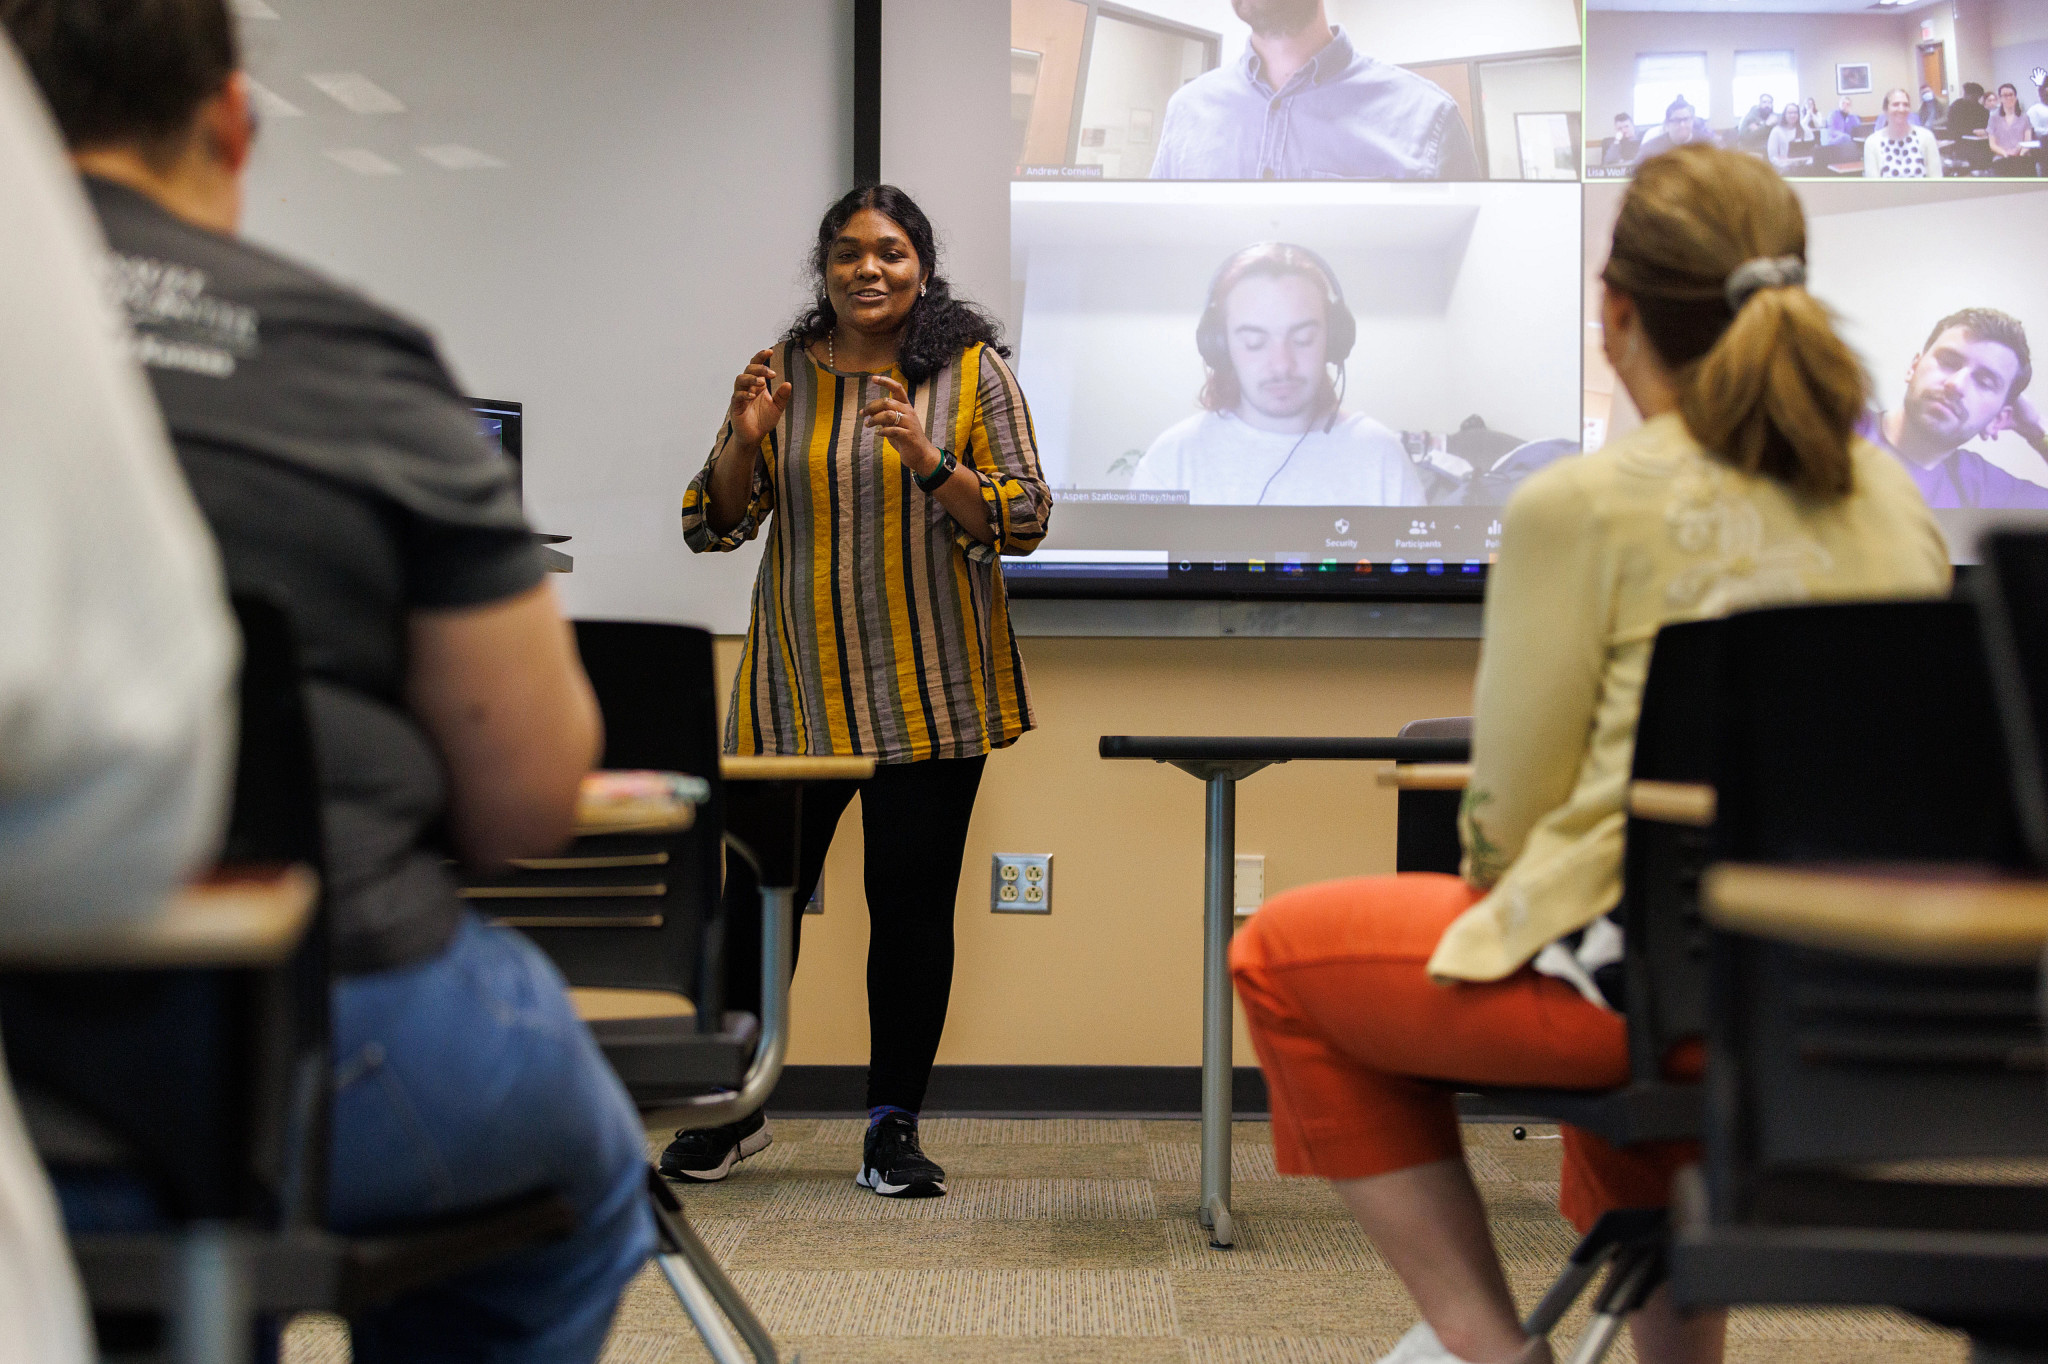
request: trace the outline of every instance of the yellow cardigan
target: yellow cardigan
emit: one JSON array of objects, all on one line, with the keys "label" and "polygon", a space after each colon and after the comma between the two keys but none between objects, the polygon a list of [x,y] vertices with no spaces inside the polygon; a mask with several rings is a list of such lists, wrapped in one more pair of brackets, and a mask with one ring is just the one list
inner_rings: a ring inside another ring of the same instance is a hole
[{"label": "yellow cardigan", "polygon": [[1510,975],[1547,945],[1606,914],[1620,899],[1625,796],[1641,695],[1654,634],[1666,622],[1715,616],[1749,607],[1811,599],[1943,595],[1952,578],[1945,541],[1907,473],[1867,442],[1855,444],[1852,494],[1833,505],[1809,504],[1768,479],[1750,477],[1712,460],[1671,413],[1596,453],[1562,462],[1533,476],[1511,499],[1487,597],[1475,703],[1474,770],[1461,815],[1465,879],[1490,893],[1448,927],[1428,965],[1438,980],[1490,981]]}]

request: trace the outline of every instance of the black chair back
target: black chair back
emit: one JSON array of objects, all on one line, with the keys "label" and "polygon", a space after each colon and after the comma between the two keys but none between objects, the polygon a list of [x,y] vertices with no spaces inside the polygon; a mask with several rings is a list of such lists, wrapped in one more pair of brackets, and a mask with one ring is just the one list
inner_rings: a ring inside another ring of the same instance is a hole
[{"label": "black chair back", "polygon": [[1786,607],[1745,613],[1728,620],[1717,853],[1725,860],[1762,862],[1887,861],[1975,862],[1998,867],[2025,866],[2024,842],[2009,795],[2004,745],[1975,611],[1965,602],[1923,600]]},{"label": "black chair back", "polygon": [[[1459,874],[1462,858],[1458,821],[1462,795],[1461,791],[1403,790],[1397,794],[1396,871]],[[1424,718],[1402,725],[1398,738],[1470,739],[1473,732],[1471,716]]]},{"label": "black chair back", "polygon": [[[1699,885],[1712,852],[1710,829],[1631,817],[1627,827],[1623,874],[1624,966],[1632,1076],[1641,1083],[1658,1079],[1671,1046],[1704,1035],[1710,937],[1699,909]],[[1631,766],[1631,780],[1712,785],[1720,688],[1722,619],[1666,624],[1655,639],[1640,706]]]},{"label": "black chair back", "polygon": [[[324,1150],[328,1057],[328,925],[324,894],[298,951],[282,968],[64,972],[12,975],[0,987],[0,1027],[7,1039],[8,1062],[39,1143],[51,1131],[60,1139],[44,1156],[58,1170],[82,1155],[76,1168],[97,1173],[112,1165],[141,1179],[162,1214],[179,1221],[214,1217],[268,1225],[312,1225],[324,1209],[324,1163],[301,1153]],[[319,791],[294,634],[284,610],[268,600],[238,595],[234,601],[243,643],[235,785],[223,866],[304,865],[324,876]]]},{"label": "black chair back", "polygon": [[723,1014],[721,886],[721,834],[724,824],[712,636],[696,627],[641,622],[579,621],[574,625],[579,649],[606,727],[603,768],[680,771],[708,781],[712,798],[698,809],[694,828],[680,834],[581,837],[559,857],[525,861],[502,876],[469,878],[466,891],[478,908],[533,938],[574,986],[670,991],[694,1001],[699,1031],[717,1031]]},{"label": "black chair back", "polygon": [[2014,805],[2029,854],[2037,870],[2048,870],[2048,531],[2008,531],[1988,535],[1982,547],[1982,565],[1973,580],[1991,676],[2007,746]]},{"label": "black chair back", "polygon": [[[1716,841],[1721,860],[1781,864],[1921,863],[1999,870],[2026,863],[1976,612],[1964,602],[1914,601],[1781,608],[1732,617],[1725,636]],[[1740,1188],[1746,1169],[2048,1152],[2048,1122],[2042,1122],[2040,1038],[2031,970],[1917,968],[1723,934],[1716,936],[1711,1066],[1734,1090],[1717,1083],[1715,1156],[1721,1193]]]}]

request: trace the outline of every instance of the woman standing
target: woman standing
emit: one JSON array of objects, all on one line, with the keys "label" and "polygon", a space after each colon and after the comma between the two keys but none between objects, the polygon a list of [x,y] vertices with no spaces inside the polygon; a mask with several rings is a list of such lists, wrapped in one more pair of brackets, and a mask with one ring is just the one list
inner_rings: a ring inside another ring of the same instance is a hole
[{"label": "woman standing", "polygon": [[2035,173],[2034,161],[2023,145],[2032,133],[2031,123],[2020,105],[2016,86],[2009,83],[2000,85],[1997,95],[1998,102],[1987,123],[1988,138],[1993,159],[1992,174],[2002,177],[2033,177]]},{"label": "woman standing", "polygon": [[1884,103],[1885,118],[1865,141],[1865,178],[1940,178],[1944,175],[1939,143],[1932,131],[1912,123],[1913,108],[1910,93],[1901,87],[1887,92]]},{"label": "woman standing", "polygon": [[[797,904],[813,894],[837,820],[856,793],[861,797],[870,942],[867,969],[871,1047],[867,1100],[870,1121],[856,1182],[882,1196],[927,1197],[945,1193],[945,1173],[920,1150],[916,1125],[949,1005],[954,949],[952,922],[968,824],[986,756],[1034,727],[1024,673],[1008,615],[999,555],[1029,553],[1045,535],[1050,506],[1027,406],[989,316],[950,294],[927,217],[904,191],[883,184],[848,193],[823,216],[811,260],[815,299],[775,346],[756,353],[735,381],[726,418],[707,464],[687,488],[681,514],[692,551],[730,551],[769,527],[726,730],[727,753],[874,755],[879,765],[868,781],[813,784],[805,790]],[[663,1173],[708,1181],[770,1143],[759,1114],[735,1126],[679,1133],[662,1158]],[[729,997],[734,1008],[758,1007],[758,887],[736,859],[727,873]]]}]

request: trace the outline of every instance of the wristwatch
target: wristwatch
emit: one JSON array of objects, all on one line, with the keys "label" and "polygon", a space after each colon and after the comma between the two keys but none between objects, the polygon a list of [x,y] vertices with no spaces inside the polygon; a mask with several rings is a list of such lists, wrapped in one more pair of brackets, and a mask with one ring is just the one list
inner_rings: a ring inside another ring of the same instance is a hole
[{"label": "wristwatch", "polygon": [[947,481],[958,467],[958,461],[952,452],[941,449],[939,463],[928,474],[913,474],[914,481],[921,490],[927,493],[933,492]]}]

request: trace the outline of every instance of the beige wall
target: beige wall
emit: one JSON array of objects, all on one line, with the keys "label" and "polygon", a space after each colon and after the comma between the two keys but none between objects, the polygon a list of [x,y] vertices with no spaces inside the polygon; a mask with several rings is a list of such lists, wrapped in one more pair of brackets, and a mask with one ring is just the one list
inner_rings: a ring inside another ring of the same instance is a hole
[{"label": "beige wall", "polygon": [[[1101,761],[1095,747],[1102,733],[1389,735],[1409,718],[1468,712],[1477,641],[1026,639],[1023,646],[1041,728],[991,758],[970,834],[957,919],[959,962],[941,1064],[1197,1064],[1200,1053],[1202,787],[1192,778],[1160,764]],[[1240,786],[1238,850],[1266,854],[1268,893],[1331,877],[1393,870],[1395,798],[1374,781],[1379,764],[1296,764],[1263,771]],[[827,862],[824,916],[808,918],[794,993],[793,1064],[864,1064],[867,1044],[863,967],[867,935],[856,812],[849,811]],[[988,855],[995,851],[1054,853],[1054,909],[1049,916],[990,914],[987,905]],[[738,659],[738,641],[721,640],[719,666],[727,683]],[[1237,1062],[1254,1063],[1240,1025]]]},{"label": "beige wall", "polygon": [[1954,34],[1950,41],[1951,81],[1959,90],[1963,82],[1974,81],[1994,91],[2000,79],[1993,69],[1993,24],[1987,0],[1974,0],[1955,6],[1951,16]]},{"label": "beige wall", "polygon": [[1900,84],[1918,90],[1913,54],[1918,32],[1918,20],[1891,16],[1663,13],[1594,11],[1588,24],[1586,128],[1606,131],[1614,114],[1632,108],[1635,56],[1642,52],[1707,52],[1714,128],[1730,127],[1747,110],[1732,108],[1731,84],[1736,50],[1791,49],[1797,53],[1802,98],[1816,97],[1825,111],[1837,104],[1835,66],[1839,62],[1871,62],[1874,92],[1854,100],[1857,113],[1874,117],[1883,90]]},{"label": "beige wall", "polygon": [[1989,0],[1991,41],[1995,47],[2005,47],[2032,42],[2048,41],[2048,6],[2037,0]]}]

